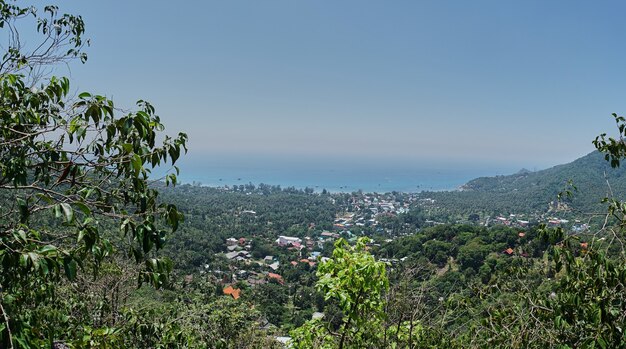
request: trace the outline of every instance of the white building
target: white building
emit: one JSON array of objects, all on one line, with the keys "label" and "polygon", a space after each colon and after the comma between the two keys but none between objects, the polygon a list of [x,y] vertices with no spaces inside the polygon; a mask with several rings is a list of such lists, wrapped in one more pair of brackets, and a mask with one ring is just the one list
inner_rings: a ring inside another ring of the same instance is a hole
[{"label": "white building", "polygon": [[287,246],[297,244],[301,244],[302,242],[301,238],[284,236],[279,236],[279,237],[276,241],[276,243],[280,246]]}]

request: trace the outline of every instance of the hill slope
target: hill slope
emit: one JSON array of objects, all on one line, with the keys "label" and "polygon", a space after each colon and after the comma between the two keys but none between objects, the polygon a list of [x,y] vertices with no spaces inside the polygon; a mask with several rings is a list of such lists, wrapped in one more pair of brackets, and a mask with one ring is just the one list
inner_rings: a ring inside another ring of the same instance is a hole
[{"label": "hill slope", "polygon": [[448,206],[453,205],[459,208],[465,206],[474,210],[490,212],[544,212],[548,210],[550,202],[554,201],[559,193],[567,188],[567,184],[570,179],[577,188],[569,204],[573,208],[587,212],[599,209],[601,199],[610,195],[611,189],[616,198],[624,198],[626,191],[626,167],[614,169],[605,161],[603,154],[595,151],[570,163],[535,172],[521,171],[513,175],[477,178],[462,186],[460,191],[444,193],[428,193],[438,198]]}]

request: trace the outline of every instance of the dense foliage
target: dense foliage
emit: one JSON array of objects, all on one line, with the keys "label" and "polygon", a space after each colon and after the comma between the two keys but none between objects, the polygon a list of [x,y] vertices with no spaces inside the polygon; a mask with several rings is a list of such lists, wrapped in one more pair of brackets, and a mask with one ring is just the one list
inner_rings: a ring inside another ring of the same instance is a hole
[{"label": "dense foliage", "polygon": [[426,193],[422,195],[434,198],[452,212],[461,212],[466,215],[473,213],[480,213],[484,215],[519,213],[543,213],[555,209],[558,194],[569,188],[569,183],[573,183],[577,189],[572,196],[561,202],[562,206],[580,213],[597,213],[602,211],[601,199],[610,195],[623,199],[626,195],[626,170],[622,168],[613,168],[604,159],[604,155],[597,150],[570,163],[535,172],[523,171],[509,176],[482,177],[473,180],[461,187],[461,191]]},{"label": "dense foliage", "polygon": [[[174,164],[185,149],[186,135],[181,133],[174,139],[166,137],[160,146],[156,140],[163,127],[150,103],[139,101],[138,110],[119,117],[112,100],[83,92],[76,98],[70,98],[70,79],[40,75],[49,64],[76,58],[86,59],[83,40],[84,24],[80,16],[60,15],[56,6],[46,6],[40,15],[34,7],[21,7],[10,1],[0,1],[0,26],[10,32],[8,46],[0,62],[0,191],[3,199],[0,226],[0,309],[3,320],[0,326],[0,347],[12,347],[17,344],[23,347],[51,346],[57,339],[71,341],[92,333],[85,323],[74,321],[70,309],[76,306],[71,299],[58,299],[59,287],[77,279],[79,268],[96,276],[106,261],[111,260],[118,250],[143,266],[136,271],[139,282],[147,282],[157,287],[165,286],[171,266],[169,261],[154,256],[150,251],[162,248],[166,229],[176,230],[182,217],[175,206],[160,202],[157,191],[148,184],[149,169],[167,163]],[[21,42],[18,28],[30,17],[34,18],[41,43],[30,49]],[[114,226],[125,235],[114,240],[102,230],[110,231]],[[167,180],[175,180],[175,175],[170,175]],[[102,329],[102,334],[114,330]]]}]

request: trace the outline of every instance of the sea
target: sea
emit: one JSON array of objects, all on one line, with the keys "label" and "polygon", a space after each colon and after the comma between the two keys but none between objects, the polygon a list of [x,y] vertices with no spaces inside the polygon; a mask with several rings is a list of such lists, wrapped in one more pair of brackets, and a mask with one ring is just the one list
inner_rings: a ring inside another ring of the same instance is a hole
[{"label": "sea", "polygon": [[318,192],[324,189],[331,192],[353,192],[357,191],[382,193],[395,191],[402,192],[441,191],[457,190],[460,186],[477,177],[501,175],[517,172],[512,166],[485,163],[479,164],[468,161],[452,161],[420,160],[404,161],[385,159],[371,159],[303,157],[304,158],[259,156],[215,156],[185,158],[179,165],[180,171],[178,178],[180,183],[217,187],[251,184],[258,185],[262,183],[272,185],[279,185],[283,188],[292,187],[300,189],[311,188]]}]

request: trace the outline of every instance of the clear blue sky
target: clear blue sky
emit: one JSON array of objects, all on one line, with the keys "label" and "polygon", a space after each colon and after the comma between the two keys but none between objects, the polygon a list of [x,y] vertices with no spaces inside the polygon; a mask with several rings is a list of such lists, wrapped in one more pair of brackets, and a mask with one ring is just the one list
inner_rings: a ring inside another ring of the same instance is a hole
[{"label": "clear blue sky", "polygon": [[191,159],[222,155],[322,157],[399,158],[411,161],[434,158],[449,162],[464,161],[541,168],[573,160],[592,150],[591,140],[599,133],[614,130],[610,112],[626,113],[626,28],[624,24],[625,2],[614,1],[343,1],[75,1],[62,2],[61,9],[83,14],[92,43],[87,65],[72,64],[74,87],[107,95],[115,99],[120,106],[130,106],[136,99],[147,99],[156,106],[169,132],[186,131],[190,136]]}]

